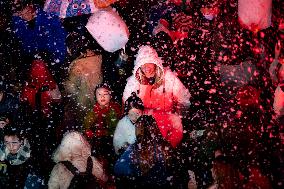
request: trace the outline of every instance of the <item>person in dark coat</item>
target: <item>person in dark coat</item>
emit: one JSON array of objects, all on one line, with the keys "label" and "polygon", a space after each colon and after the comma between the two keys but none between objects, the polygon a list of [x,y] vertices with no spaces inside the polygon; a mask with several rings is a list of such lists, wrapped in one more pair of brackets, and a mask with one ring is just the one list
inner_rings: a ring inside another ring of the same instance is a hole
[{"label": "person in dark coat", "polygon": [[45,12],[38,6],[34,4],[32,0],[26,0],[18,2],[15,6],[15,12],[12,18],[12,24],[11,28],[15,33],[16,38],[20,41],[21,47],[25,55],[35,55],[40,52],[47,52],[52,55],[51,60],[51,65],[52,69],[56,76],[56,80],[60,80],[60,71],[61,66],[65,61],[66,56],[67,52],[65,41],[67,34],[60,21],[59,18],[51,14],[50,15]]},{"label": "person in dark coat", "polygon": [[172,175],[170,167],[171,151],[171,147],[169,143],[164,140],[154,119],[152,116],[144,115],[137,120],[136,125],[136,134],[137,140],[134,144],[130,145],[120,158],[116,163],[114,169],[115,175],[122,179],[126,178],[126,182],[124,182],[124,186],[120,186],[127,189],[128,187],[135,188],[172,188],[172,180],[168,179]]}]

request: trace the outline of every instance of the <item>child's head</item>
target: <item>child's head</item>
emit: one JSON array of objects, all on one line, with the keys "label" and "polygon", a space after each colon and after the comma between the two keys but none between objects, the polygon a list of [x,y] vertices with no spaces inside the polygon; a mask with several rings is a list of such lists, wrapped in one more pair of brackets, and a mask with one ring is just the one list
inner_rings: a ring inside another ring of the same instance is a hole
[{"label": "child's head", "polygon": [[16,154],[22,145],[23,145],[24,141],[19,130],[13,127],[6,127],[4,131],[4,143],[7,148],[11,154]]},{"label": "child's head", "polygon": [[61,161],[71,161],[75,159],[88,158],[91,154],[91,147],[90,145],[84,136],[80,133],[76,131],[71,131],[65,133],[60,144],[54,153],[52,159],[57,163]]},{"label": "child's head", "polygon": [[139,117],[143,114],[144,106],[142,100],[138,97],[137,96],[135,92],[133,92],[129,98],[125,101],[124,111],[125,115],[128,115],[129,119],[134,123],[136,122]]},{"label": "child's head", "polygon": [[110,103],[111,99],[111,90],[109,86],[107,84],[103,83],[103,84],[98,85],[95,90],[95,95],[97,103],[103,108],[106,107],[108,107]]}]

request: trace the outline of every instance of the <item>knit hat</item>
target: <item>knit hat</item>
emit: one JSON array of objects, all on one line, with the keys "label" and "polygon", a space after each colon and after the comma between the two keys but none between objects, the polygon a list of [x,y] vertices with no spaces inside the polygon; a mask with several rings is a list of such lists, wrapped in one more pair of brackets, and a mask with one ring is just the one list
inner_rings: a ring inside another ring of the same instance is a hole
[{"label": "knit hat", "polygon": [[127,115],[130,110],[130,109],[134,108],[142,110],[144,110],[144,108],[143,101],[139,98],[135,92],[132,92],[130,97],[125,101],[124,110],[125,115]]}]

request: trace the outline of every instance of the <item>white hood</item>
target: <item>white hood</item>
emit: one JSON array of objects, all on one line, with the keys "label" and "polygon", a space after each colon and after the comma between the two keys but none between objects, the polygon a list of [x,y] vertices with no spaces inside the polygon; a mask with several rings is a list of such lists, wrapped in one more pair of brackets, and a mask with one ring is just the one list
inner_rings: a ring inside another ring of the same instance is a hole
[{"label": "white hood", "polygon": [[158,55],[155,49],[154,49],[150,46],[141,46],[138,51],[136,59],[134,64],[135,64],[133,72],[133,75],[135,75],[135,77],[139,82],[141,85],[142,77],[143,77],[140,67],[145,64],[147,63],[151,63],[155,64],[158,68],[156,71],[156,83],[160,82],[163,79],[164,75],[164,69],[162,64],[163,62],[158,56]]}]

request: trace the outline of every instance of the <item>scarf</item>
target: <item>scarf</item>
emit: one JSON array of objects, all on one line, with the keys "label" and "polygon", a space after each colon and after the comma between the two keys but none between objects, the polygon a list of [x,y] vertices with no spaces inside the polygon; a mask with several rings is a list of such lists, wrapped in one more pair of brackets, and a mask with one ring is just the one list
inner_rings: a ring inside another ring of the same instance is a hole
[{"label": "scarf", "polygon": [[10,165],[18,165],[23,164],[26,160],[30,158],[31,151],[29,142],[25,139],[23,144],[18,151],[17,154],[11,154],[7,147],[4,145],[1,147],[0,152],[0,161],[8,160],[6,161],[8,161]]},{"label": "scarf", "polygon": [[111,130],[115,128],[111,128],[113,124],[111,123],[116,120],[118,121],[121,115],[121,113],[119,105],[111,101],[108,107],[101,108],[99,104],[97,102],[95,105],[93,109],[94,114],[96,115],[95,128],[96,132],[95,135],[98,136],[106,135],[109,132],[106,130],[110,130],[110,134],[112,132]]}]

